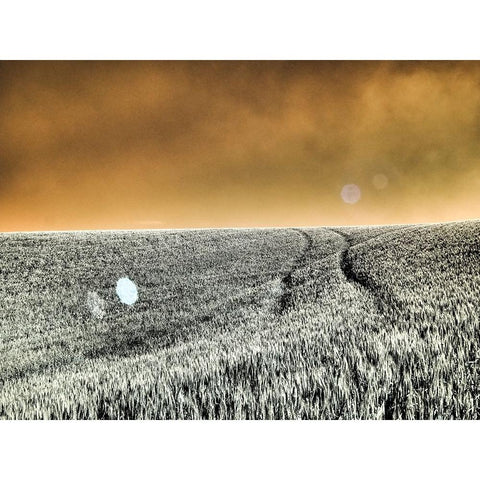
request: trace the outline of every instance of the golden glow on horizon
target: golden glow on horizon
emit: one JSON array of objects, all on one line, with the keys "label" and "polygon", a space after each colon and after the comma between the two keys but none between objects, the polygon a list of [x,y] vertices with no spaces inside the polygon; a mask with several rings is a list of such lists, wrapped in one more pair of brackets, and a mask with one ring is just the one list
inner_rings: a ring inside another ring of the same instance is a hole
[{"label": "golden glow on horizon", "polygon": [[[420,223],[480,217],[480,62],[0,62],[0,231],[137,228],[239,227],[403,223]],[[341,193],[346,185],[357,185],[358,191],[350,189],[345,202]]]}]

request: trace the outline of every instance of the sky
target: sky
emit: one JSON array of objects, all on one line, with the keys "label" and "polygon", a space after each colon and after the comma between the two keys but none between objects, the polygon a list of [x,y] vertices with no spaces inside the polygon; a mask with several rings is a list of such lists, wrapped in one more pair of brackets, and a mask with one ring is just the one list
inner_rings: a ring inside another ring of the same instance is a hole
[{"label": "sky", "polygon": [[480,62],[252,61],[155,62],[63,61],[0,61],[0,231],[109,229],[260,227],[426,223],[480,218]]}]

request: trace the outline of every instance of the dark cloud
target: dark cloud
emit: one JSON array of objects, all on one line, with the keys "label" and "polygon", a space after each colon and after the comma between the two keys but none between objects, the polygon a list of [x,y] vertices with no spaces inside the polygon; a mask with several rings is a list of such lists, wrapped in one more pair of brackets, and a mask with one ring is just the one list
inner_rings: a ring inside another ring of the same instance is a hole
[{"label": "dark cloud", "polygon": [[[444,220],[477,216],[479,166],[480,62],[257,62],[0,62],[0,207],[9,213],[2,218],[2,229],[135,227],[149,219],[166,227],[368,223]],[[352,206],[343,205],[339,193],[345,183],[358,183],[362,189],[362,201]],[[380,192],[372,187],[372,177],[379,173],[389,176],[388,187]]]}]

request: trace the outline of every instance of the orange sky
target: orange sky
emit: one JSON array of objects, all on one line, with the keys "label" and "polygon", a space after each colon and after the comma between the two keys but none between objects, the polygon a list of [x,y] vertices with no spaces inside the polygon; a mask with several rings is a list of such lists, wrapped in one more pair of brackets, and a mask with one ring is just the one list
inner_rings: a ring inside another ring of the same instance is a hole
[{"label": "orange sky", "polygon": [[[443,221],[480,217],[480,62],[30,62],[5,62],[0,62],[0,231],[137,228],[227,227],[407,223]],[[343,186],[356,184],[361,195],[356,203],[345,203],[341,195]]]}]

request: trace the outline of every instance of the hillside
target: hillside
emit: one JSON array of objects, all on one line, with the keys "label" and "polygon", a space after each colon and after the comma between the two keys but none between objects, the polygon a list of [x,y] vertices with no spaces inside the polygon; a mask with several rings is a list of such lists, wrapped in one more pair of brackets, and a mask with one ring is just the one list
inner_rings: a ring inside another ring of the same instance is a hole
[{"label": "hillside", "polygon": [[[299,228],[284,229],[41,233],[0,235],[0,418],[220,418],[391,419],[402,418],[480,418],[480,221],[445,224],[377,227]],[[117,280],[127,277],[135,283],[139,299],[130,306],[121,302],[116,292]]]}]

